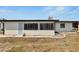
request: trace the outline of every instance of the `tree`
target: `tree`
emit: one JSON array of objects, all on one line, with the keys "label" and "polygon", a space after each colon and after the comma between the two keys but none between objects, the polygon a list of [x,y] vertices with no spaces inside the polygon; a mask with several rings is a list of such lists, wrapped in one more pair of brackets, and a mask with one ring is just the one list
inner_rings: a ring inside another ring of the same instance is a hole
[{"label": "tree", "polygon": [[53,20],[53,17],[49,16],[48,19],[49,20]]}]

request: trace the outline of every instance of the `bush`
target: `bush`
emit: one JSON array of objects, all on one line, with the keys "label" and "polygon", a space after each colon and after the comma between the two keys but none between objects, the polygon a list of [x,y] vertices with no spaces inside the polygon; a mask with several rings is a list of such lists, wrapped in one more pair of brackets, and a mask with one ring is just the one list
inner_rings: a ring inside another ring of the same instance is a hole
[{"label": "bush", "polygon": [[24,36],[26,36],[25,32],[23,35]]}]

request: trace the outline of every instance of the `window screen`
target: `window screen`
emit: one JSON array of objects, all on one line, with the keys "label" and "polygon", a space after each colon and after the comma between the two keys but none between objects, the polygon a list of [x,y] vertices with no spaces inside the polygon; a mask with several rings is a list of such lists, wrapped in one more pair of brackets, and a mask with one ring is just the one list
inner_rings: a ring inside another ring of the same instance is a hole
[{"label": "window screen", "polygon": [[38,30],[38,24],[37,23],[34,23],[30,24],[24,24],[24,30]]},{"label": "window screen", "polygon": [[44,23],[46,24],[40,24],[40,30],[53,30],[53,24],[49,23]]}]

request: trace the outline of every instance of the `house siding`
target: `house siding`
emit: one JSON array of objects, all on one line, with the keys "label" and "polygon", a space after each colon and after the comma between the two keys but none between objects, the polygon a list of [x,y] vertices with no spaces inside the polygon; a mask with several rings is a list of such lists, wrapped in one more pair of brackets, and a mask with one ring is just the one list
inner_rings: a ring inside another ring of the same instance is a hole
[{"label": "house siding", "polygon": [[[63,22],[59,22],[55,24],[55,30],[58,32],[65,32],[72,31],[73,30],[72,23]],[[64,23],[65,24],[65,28],[60,28],[60,24],[61,24]]]},{"label": "house siding", "polygon": [[18,35],[22,35],[23,33],[24,27],[24,23],[20,23],[22,22],[18,23]]},{"label": "house siding", "polygon": [[0,30],[3,29],[3,25],[0,21]]},{"label": "house siding", "polygon": [[18,23],[14,22],[8,22],[10,23],[6,22],[4,26],[6,27],[4,27],[5,29],[5,34],[18,34]]},{"label": "house siding", "polygon": [[25,24],[30,23],[39,23],[37,24],[44,23],[55,23],[53,22],[5,22],[5,34],[10,34],[23,35],[25,33],[27,35],[40,35],[38,36],[43,35],[41,36],[45,35],[52,36],[50,35],[55,35],[54,30],[24,30],[24,24],[27,23]]}]

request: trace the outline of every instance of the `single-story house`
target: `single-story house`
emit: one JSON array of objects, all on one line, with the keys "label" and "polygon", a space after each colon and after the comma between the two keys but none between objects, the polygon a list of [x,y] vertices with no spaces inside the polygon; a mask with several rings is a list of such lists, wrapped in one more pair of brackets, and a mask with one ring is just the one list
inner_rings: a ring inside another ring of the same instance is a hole
[{"label": "single-story house", "polygon": [[41,36],[45,35],[50,36],[51,35],[55,35],[55,32],[68,32],[72,31],[79,30],[79,21],[66,21],[52,20],[0,20],[0,29],[3,29],[3,34],[14,35],[24,35],[24,34],[28,36],[31,35],[40,35],[38,36],[43,35]]}]

